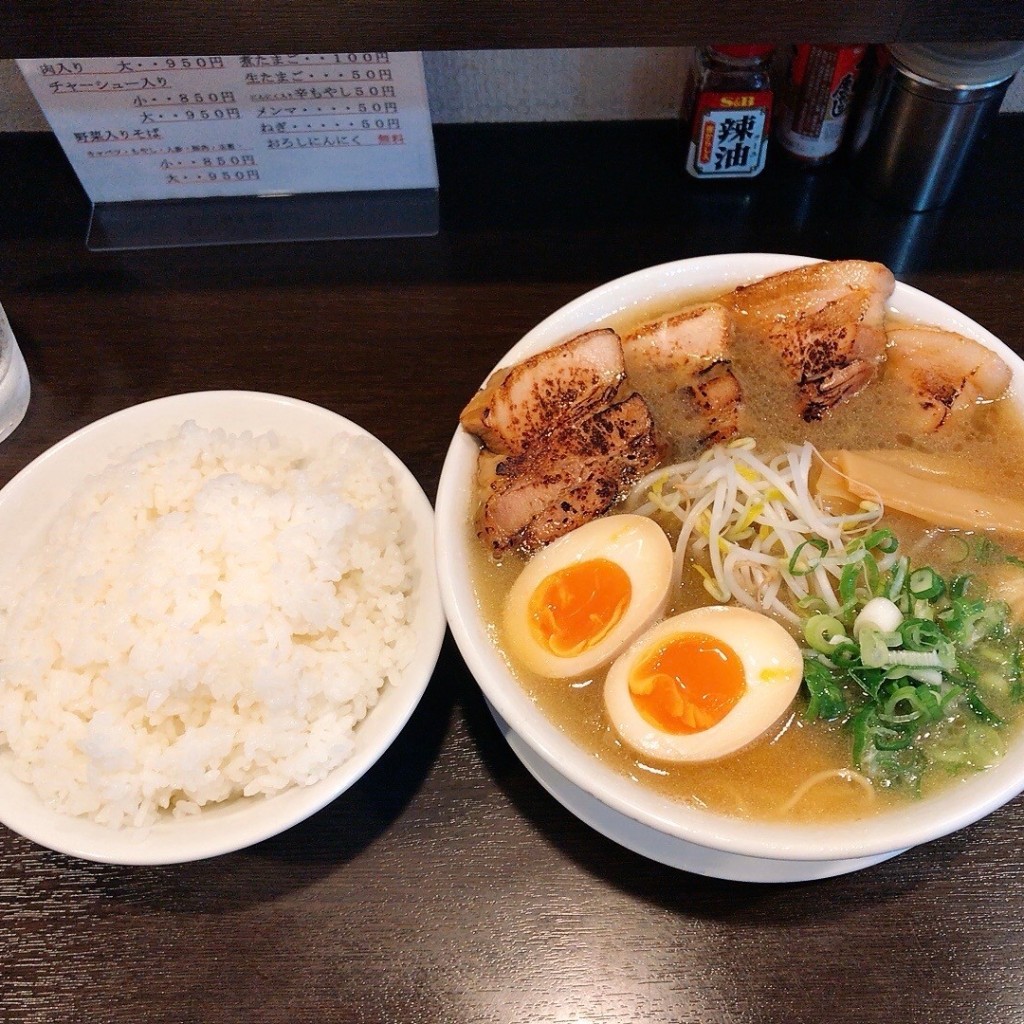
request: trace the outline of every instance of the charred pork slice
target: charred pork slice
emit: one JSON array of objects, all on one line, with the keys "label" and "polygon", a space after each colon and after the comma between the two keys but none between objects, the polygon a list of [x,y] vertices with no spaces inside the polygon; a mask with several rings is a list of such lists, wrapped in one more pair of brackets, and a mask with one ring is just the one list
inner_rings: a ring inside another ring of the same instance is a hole
[{"label": "charred pork slice", "polygon": [[844,398],[856,393],[873,379],[885,354],[885,304],[896,284],[892,275],[882,264],[851,260],[815,264],[785,272],[737,289],[725,301],[742,318],[743,329],[760,337],[768,350],[778,355],[797,386],[799,411],[806,421],[817,420]]},{"label": "charred pork slice", "polygon": [[644,399],[635,394],[623,401],[560,428],[522,455],[481,459],[480,471],[483,499],[477,518],[478,535],[496,556],[514,549],[530,552],[607,512],[641,476],[658,465],[662,452],[656,439],[652,417]]},{"label": "charred pork slice", "polygon": [[509,369],[498,370],[461,413],[460,422],[466,430],[478,436],[487,448],[496,453],[522,453],[534,442],[562,424],[586,417],[591,411],[611,403],[626,375],[620,339],[613,330],[603,329],[582,334],[554,348],[540,353]]},{"label": "charred pork slice", "polygon": [[671,315],[644,325],[622,339],[625,363],[630,382],[656,403],[672,404],[672,413],[664,418],[703,446],[727,441],[737,433],[743,391],[732,369],[730,348],[733,336],[733,316],[730,310],[718,303],[704,303],[685,308]]},{"label": "charred pork slice", "polygon": [[1011,382],[1012,371],[1000,357],[979,343],[962,335],[933,328],[905,328],[890,331],[886,371],[886,378],[898,381],[908,392],[910,409],[905,427],[914,433],[932,433],[942,428],[951,415],[981,402],[1001,397]]}]

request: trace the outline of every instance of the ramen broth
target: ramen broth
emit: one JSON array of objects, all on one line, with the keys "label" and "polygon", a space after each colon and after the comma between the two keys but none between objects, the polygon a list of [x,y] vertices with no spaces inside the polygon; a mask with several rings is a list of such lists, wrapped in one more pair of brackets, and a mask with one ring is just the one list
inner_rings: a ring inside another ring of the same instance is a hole
[{"label": "ramen broth", "polygon": [[[606,716],[603,698],[604,668],[591,678],[554,681],[534,675],[513,662],[502,634],[502,601],[525,562],[513,554],[496,564],[474,537],[475,576],[480,607],[512,671],[533,700],[576,744],[610,767],[666,795],[698,807],[747,818],[825,822],[856,819],[911,799],[904,792],[863,785],[835,775],[835,769],[851,768],[850,733],[840,725],[803,719],[806,701],[802,692],[783,718],[749,747],[715,762],[680,764],[645,761],[622,742]],[[937,435],[908,437],[900,425],[899,410],[906,394],[882,377],[831,411],[820,423],[806,423],[797,413],[792,384],[776,360],[765,357],[757,339],[738,334],[733,352],[733,369],[743,385],[744,404],[738,436],[755,436],[762,458],[779,453],[785,444],[809,440],[820,450],[912,447],[941,453],[970,472],[971,480],[987,480],[990,491],[1024,494],[1024,468],[1017,454],[1024,448],[1024,420],[1012,399],[1002,399],[955,416]],[[947,532],[887,509],[883,518],[915,565],[930,565],[945,576],[968,572],[984,579],[992,567],[962,560],[963,546],[948,543]],[[672,439],[671,461],[692,458],[697,452],[691,439],[675,434],[670,403],[651,401],[658,427]],[[688,567],[668,615],[712,603],[697,572]],[[623,334],[660,314],[656,309],[632,321],[605,323]],[[946,782],[930,772],[923,792]],[[646,382],[635,373],[629,383],[643,394]],[[815,785],[805,785],[821,772],[834,777]],[[1024,551],[1004,544],[1006,551],[1022,557]],[[698,300],[686,299],[662,313]]]}]

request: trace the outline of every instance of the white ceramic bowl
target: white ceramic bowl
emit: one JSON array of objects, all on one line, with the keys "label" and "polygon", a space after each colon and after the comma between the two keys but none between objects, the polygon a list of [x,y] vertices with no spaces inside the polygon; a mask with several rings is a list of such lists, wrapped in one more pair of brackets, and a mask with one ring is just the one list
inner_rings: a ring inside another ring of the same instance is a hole
[{"label": "white ceramic bowl", "polygon": [[[437,552],[442,595],[453,636],[516,752],[532,772],[565,806],[616,841],[661,861],[709,875],[755,881],[784,881],[826,876],[863,867],[966,826],[1024,791],[1024,743],[1018,742],[997,767],[971,777],[934,798],[862,822],[821,826],[803,826],[745,821],[690,808],[659,795],[597,763],[542,714],[513,677],[482,621],[469,572],[471,533],[468,529],[478,446],[475,438],[456,430],[442,472],[436,504]],[[498,364],[508,365],[636,308],[641,314],[723,290],[814,260],[778,254],[727,254],[684,260],[646,269],[603,285],[566,305],[534,328]],[[898,283],[889,308],[905,317],[957,331],[999,352],[1013,369],[1015,394],[1024,396],[1024,363],[989,332],[945,303]]]},{"label": "white ceramic bowl", "polygon": [[[88,860],[125,864],[165,864],[195,860],[238,850],[283,831],[330,803],[358,780],[388,748],[417,706],[436,664],[445,630],[435,571],[432,509],[420,485],[396,456],[388,451],[411,527],[415,575],[413,625],[417,635],[415,658],[397,685],[385,686],[379,701],[357,729],[354,755],[316,785],[292,788],[270,798],[245,798],[206,808],[197,817],[165,820],[149,828],[112,830],[85,819],[58,814],[43,804],[32,789],[12,777],[4,756],[0,755],[0,822],[41,845]],[[312,444],[343,435],[365,435],[363,428],[321,407],[285,397],[242,391],[188,393],[148,402],[108,416],[67,437],[30,464],[0,491],[0,587],[26,551],[39,541],[60,503],[86,478],[143,443],[171,436],[185,421],[194,420],[201,427],[260,433],[270,430]]]}]

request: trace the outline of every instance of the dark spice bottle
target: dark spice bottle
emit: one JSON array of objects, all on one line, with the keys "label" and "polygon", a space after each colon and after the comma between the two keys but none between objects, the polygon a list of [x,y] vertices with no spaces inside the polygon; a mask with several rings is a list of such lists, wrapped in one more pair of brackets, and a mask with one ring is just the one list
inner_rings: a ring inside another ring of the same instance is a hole
[{"label": "dark spice bottle", "polygon": [[852,96],[860,65],[866,51],[866,46],[839,46],[802,44],[795,47],[792,57],[785,87],[781,90],[776,130],[777,141],[789,154],[804,164],[814,166],[828,161],[839,148],[849,113]]},{"label": "dark spice bottle", "polygon": [[771,123],[772,95],[769,65],[774,46],[719,46],[707,46],[699,50],[687,85],[682,114],[688,133],[687,172],[699,179],[749,178],[759,174],[764,167]]}]

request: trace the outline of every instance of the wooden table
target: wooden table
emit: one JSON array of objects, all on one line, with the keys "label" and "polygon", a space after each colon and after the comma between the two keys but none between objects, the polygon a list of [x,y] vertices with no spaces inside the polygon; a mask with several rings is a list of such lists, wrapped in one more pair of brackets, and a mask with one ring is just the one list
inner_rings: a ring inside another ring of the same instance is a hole
[{"label": "wooden table", "polygon": [[[355,788],[306,823],[252,849],[203,863],[148,869],[101,866],[54,855],[0,827],[0,1020],[7,1022],[395,1022],[827,1022],[956,1024],[1024,1021],[1024,801],[1019,799],[973,827],[858,874],[801,885],[755,886],[694,877],[641,859],[593,833],[542,791],[506,747],[454,645],[448,639],[425,700],[395,745]],[[0,294],[31,368],[33,400],[24,424],[0,449],[0,484],[61,437],[105,414],[147,399],[195,389],[247,388],[298,396],[340,412],[374,432],[406,461],[432,498],[459,409],[499,356],[537,320],[596,283],[643,266],[700,253],[757,250],[885,259],[903,279],[952,303],[1024,352],[1024,232],[1020,231],[1024,122],[1003,119],[959,202],[937,214],[905,216],[862,198],[840,168],[812,177],[775,161],[763,179],[747,186],[702,187],[685,180],[671,124],[443,128],[436,131],[442,182],[442,230],[438,238],[93,254],[82,247],[88,207],[56,147],[48,137],[0,137]]]}]

